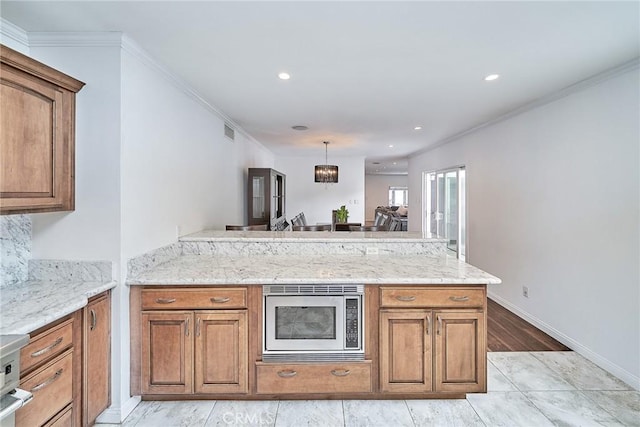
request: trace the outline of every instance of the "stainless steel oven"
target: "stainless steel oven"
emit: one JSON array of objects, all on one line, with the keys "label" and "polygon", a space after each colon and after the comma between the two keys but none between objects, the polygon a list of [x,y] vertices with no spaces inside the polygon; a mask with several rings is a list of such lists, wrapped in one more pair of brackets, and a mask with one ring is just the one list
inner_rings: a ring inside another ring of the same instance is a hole
[{"label": "stainless steel oven", "polygon": [[29,335],[0,335],[0,427],[13,427],[15,422],[15,412],[30,401],[33,396],[30,392],[18,388],[20,381],[20,349],[29,342]]},{"label": "stainless steel oven", "polygon": [[364,285],[338,284],[334,285],[263,285],[263,361],[311,361],[334,360],[364,360],[364,319],[363,315],[364,297]]}]

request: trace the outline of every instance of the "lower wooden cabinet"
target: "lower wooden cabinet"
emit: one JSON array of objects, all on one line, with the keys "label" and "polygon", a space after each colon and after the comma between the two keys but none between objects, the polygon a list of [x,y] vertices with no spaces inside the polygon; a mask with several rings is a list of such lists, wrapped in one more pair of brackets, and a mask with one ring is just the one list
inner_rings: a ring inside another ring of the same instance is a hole
[{"label": "lower wooden cabinet", "polygon": [[257,394],[284,394],[289,393],[293,394],[308,393],[368,393],[372,392],[371,379],[371,361],[362,362],[330,363],[293,363],[285,364],[256,362],[257,376]]},{"label": "lower wooden cabinet", "polygon": [[32,392],[33,398],[31,402],[16,412],[16,426],[30,427],[43,425],[74,400],[73,388],[74,375],[73,370],[73,349],[69,349],[38,370],[21,380],[21,387]]},{"label": "lower wooden cabinet", "polygon": [[416,392],[479,392],[486,391],[486,362],[485,315],[483,311],[472,310],[392,309],[380,311],[380,386],[382,391],[411,393]]},{"label": "lower wooden cabinet", "polygon": [[485,313],[477,311],[435,311],[434,316],[436,333],[435,338],[435,392],[481,392],[486,391],[486,346]]},{"label": "lower wooden cabinet", "polygon": [[110,294],[107,292],[92,298],[84,310],[84,320],[83,325],[84,329],[83,376],[83,416],[84,424],[93,425],[96,419],[110,404],[110,353],[111,349],[110,344],[111,303]]},{"label": "lower wooden cabinet", "polygon": [[[132,288],[131,298],[132,374],[132,392],[163,400],[168,395],[187,398],[191,395],[214,398],[217,394],[224,398],[294,398],[311,394],[315,398],[425,398],[438,397],[463,398],[466,392],[486,392],[486,285],[438,286],[370,285],[365,288],[365,361],[284,362],[262,362],[262,295],[260,287],[212,286],[199,285],[182,287],[150,286]],[[228,309],[210,309],[224,304],[230,304]]]},{"label": "lower wooden cabinet", "polygon": [[431,324],[431,311],[403,309],[404,310],[386,310],[380,312],[380,385],[382,392],[429,392],[433,390],[432,369],[432,357],[433,335]]},{"label": "lower wooden cabinet", "polygon": [[34,399],[16,412],[16,427],[65,426],[73,427],[94,425],[96,417],[110,404],[110,290],[90,299],[86,307],[33,332],[29,343],[21,349],[21,388],[33,392]]},{"label": "lower wooden cabinet", "polygon": [[247,315],[246,311],[234,310],[235,311],[203,312],[195,312],[195,319],[195,389],[195,393],[246,393],[248,389],[248,358]]},{"label": "lower wooden cabinet", "polygon": [[192,328],[193,311],[170,311],[168,312],[145,312],[142,316],[142,392],[148,394],[185,394],[193,392],[193,337]]},{"label": "lower wooden cabinet", "polygon": [[248,362],[247,315],[246,310],[221,310],[219,311],[151,311],[142,313],[142,357],[141,378],[142,392],[148,394],[234,393],[246,393],[248,389]]},{"label": "lower wooden cabinet", "polygon": [[62,411],[45,425],[45,427],[73,427],[73,404],[71,404]]}]

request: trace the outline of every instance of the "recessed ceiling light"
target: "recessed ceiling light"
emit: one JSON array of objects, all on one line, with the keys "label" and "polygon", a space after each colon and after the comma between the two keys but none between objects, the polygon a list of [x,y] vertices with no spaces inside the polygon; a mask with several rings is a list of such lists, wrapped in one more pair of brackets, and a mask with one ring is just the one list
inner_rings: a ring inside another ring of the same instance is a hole
[{"label": "recessed ceiling light", "polygon": [[393,165],[396,165],[397,163],[398,162],[393,162]]},{"label": "recessed ceiling light", "polygon": [[395,146],[393,144],[389,144],[388,146],[389,148],[393,148]]},{"label": "recessed ceiling light", "polygon": [[422,126],[416,126],[415,125],[414,130],[421,130],[422,128]]},{"label": "recessed ceiling light", "polygon": [[292,126],[292,129],[300,131],[303,131],[308,130],[308,127],[303,125],[296,125]]},{"label": "recessed ceiling light", "polygon": [[491,75],[487,75],[484,79],[486,81],[492,81],[496,80],[501,76],[498,74],[489,74]]},{"label": "recessed ceiling light", "polygon": [[282,72],[278,74],[278,77],[282,80],[287,80],[291,78],[290,74],[285,72]]}]

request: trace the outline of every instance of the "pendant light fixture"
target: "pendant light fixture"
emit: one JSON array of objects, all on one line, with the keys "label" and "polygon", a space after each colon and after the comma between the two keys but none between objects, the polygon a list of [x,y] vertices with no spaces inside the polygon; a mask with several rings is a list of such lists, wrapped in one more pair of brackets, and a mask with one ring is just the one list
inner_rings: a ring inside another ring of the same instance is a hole
[{"label": "pendant light fixture", "polygon": [[338,183],[338,166],[328,164],[328,148],[329,142],[324,140],[325,148],[325,164],[315,166],[315,182],[324,183]]}]

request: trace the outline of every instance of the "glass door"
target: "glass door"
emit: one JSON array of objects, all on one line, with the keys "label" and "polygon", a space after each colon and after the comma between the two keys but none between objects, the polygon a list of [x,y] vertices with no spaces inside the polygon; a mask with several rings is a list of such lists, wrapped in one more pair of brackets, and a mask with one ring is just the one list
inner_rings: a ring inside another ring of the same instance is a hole
[{"label": "glass door", "polygon": [[466,176],[464,166],[440,171],[423,173],[423,202],[425,206],[423,220],[423,229],[433,237],[446,239],[448,251],[464,261],[466,254],[466,212],[465,194]]}]

